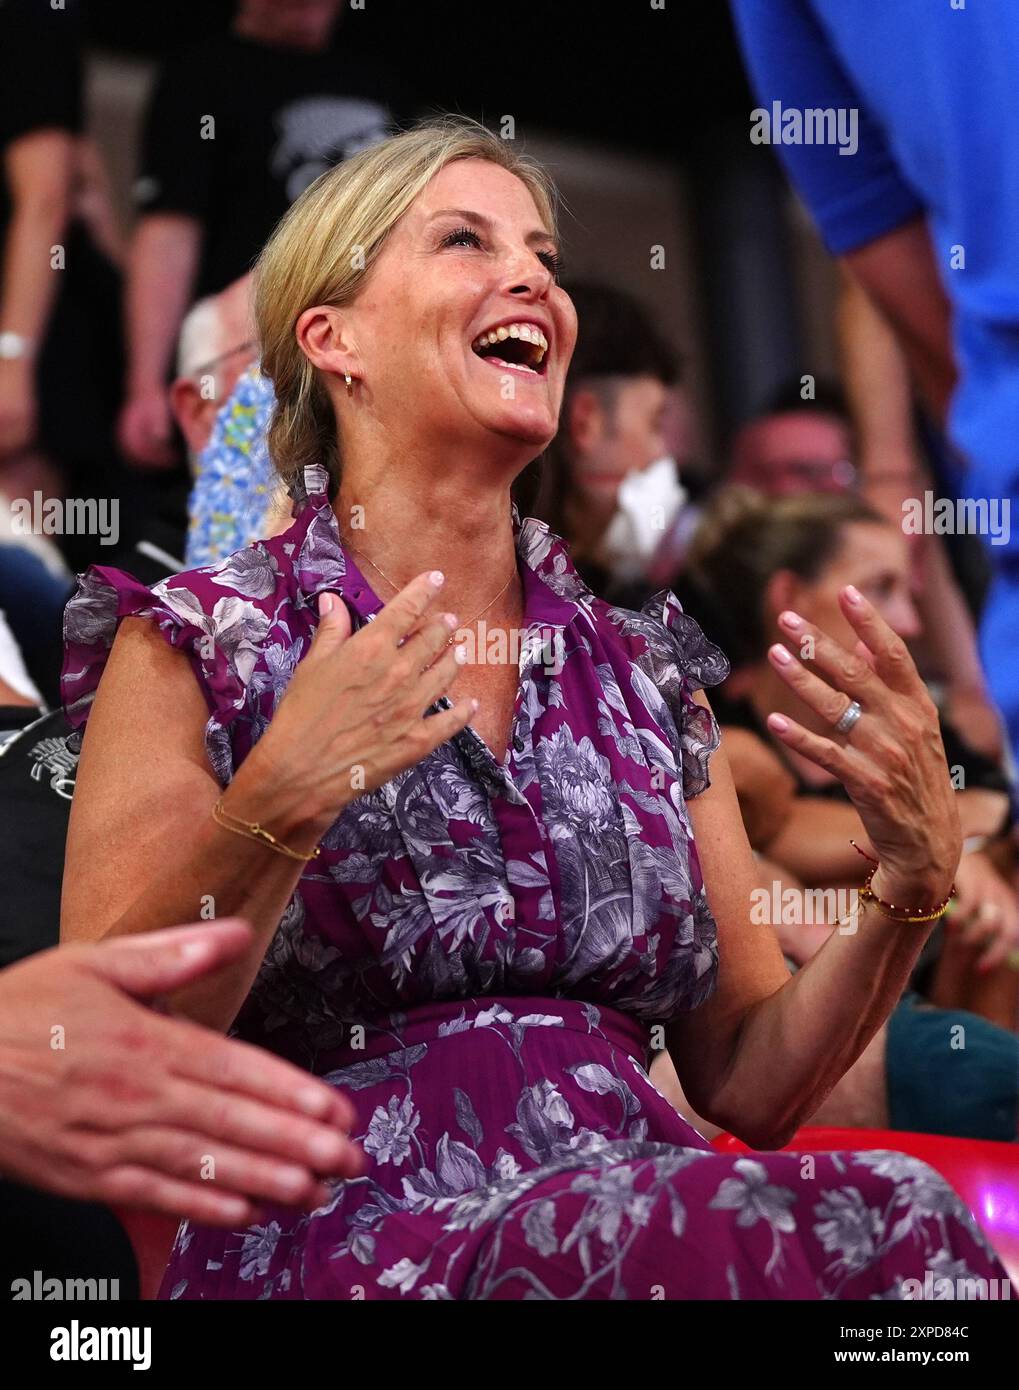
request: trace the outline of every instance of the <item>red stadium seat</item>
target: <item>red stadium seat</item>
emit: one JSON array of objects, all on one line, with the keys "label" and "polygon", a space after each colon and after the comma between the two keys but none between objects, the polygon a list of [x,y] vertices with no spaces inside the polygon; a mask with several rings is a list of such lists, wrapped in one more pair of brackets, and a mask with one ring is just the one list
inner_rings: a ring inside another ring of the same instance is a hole
[{"label": "red stadium seat", "polygon": [[[895,1131],[820,1127],[800,1129],[782,1151],[791,1152],[815,1152],[888,1149],[906,1153],[927,1163],[946,1178],[971,1208],[1015,1285],[1019,1288],[1019,1144]],[[750,1147],[730,1134],[720,1134],[711,1142],[717,1150],[727,1153],[751,1152]]]}]

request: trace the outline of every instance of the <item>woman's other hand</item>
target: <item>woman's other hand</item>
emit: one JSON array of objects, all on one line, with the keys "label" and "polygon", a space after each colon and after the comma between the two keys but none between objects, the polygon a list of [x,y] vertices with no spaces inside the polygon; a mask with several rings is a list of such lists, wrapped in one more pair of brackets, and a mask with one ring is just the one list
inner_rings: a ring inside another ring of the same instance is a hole
[{"label": "woman's other hand", "polygon": [[[782,742],[840,779],[860,816],[880,860],[873,890],[883,898],[908,907],[926,908],[942,901],[949,894],[962,850],[959,818],[941,739],[937,712],[905,645],[867,599],[850,585],[838,594],[842,612],[860,639],[851,652],[795,613],[783,612],[778,620],[794,651],[778,643],[768,653],[773,667],[813,713],[832,731],[826,737],[778,714],[769,715],[768,726]],[[863,712],[846,736],[834,728],[854,700]]]}]

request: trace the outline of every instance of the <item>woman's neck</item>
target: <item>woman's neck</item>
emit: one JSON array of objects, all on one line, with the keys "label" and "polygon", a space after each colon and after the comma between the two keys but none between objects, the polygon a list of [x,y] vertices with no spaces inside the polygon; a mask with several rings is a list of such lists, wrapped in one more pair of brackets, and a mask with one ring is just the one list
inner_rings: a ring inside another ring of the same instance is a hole
[{"label": "woman's neck", "polygon": [[452,611],[465,623],[510,581],[504,594],[486,617],[516,613],[519,595],[509,482],[472,483],[455,470],[415,472],[404,463],[399,467],[379,463],[371,468],[344,467],[339,494],[334,504],[342,540],[353,549],[356,562],[384,602],[424,570],[440,569],[445,576],[441,602],[443,611]]}]

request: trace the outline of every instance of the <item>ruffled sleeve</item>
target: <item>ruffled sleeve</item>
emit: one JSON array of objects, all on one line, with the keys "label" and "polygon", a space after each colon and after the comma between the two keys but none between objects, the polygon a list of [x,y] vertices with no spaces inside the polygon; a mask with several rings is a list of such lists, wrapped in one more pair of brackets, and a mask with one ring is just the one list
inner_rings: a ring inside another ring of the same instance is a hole
[{"label": "ruffled sleeve", "polygon": [[[206,745],[213,770],[224,787],[233,773],[233,758],[227,728],[246,703],[243,670],[244,647],[251,649],[261,617],[266,627],[269,621],[249,607],[247,613],[219,612],[224,603],[236,607],[242,599],[208,596],[204,605],[197,588],[206,577],[192,573],[174,576],[149,588],[125,572],[115,568],[94,565],[77,577],[78,588],[65,607],[63,624],[64,654],[61,676],[61,698],[65,714],[79,741],[122,618],[139,616],[151,620],[166,643],[187,655],[211,714],[206,729]],[[238,639],[231,647],[230,632]]]},{"label": "ruffled sleeve", "polygon": [[650,619],[648,638],[649,673],[662,696],[674,721],[682,767],[683,792],[686,798],[698,795],[710,785],[708,766],[710,758],[721,742],[719,727],[712,711],[693,699],[694,690],[718,685],[728,676],[730,667],[726,656],[705,635],[696,621],[686,613],[672,590],[661,590],[646,601],[640,610],[643,616]]}]

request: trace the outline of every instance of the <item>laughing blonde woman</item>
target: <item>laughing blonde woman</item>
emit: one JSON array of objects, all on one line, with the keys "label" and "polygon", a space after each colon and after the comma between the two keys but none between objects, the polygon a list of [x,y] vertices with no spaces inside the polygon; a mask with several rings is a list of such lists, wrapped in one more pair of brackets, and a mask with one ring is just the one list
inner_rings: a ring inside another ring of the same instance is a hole
[{"label": "laughing blonde woman", "polygon": [[[184,1223],[162,1286],[168,1298],[890,1298],[929,1268],[1002,1276],[977,1224],[947,1184],[926,1166],[899,1154],[723,1157],[655,1091],[644,1068],[656,1029],[696,1110],[764,1150],[782,1145],[859,1055],[898,997],[952,880],[961,847],[934,711],[901,643],[868,603],[849,590],[839,600],[867,661],[790,614],[784,630],[816,642],[815,663],[774,651],[775,669],[833,728],[825,738],[788,719],[773,725],[782,740],[842,777],[881,858],[856,935],[836,935],[791,979],[773,934],[750,922],[754,866],[704,687],[722,679],[727,662],[666,592],[638,613],[609,608],[580,582],[564,544],[513,504],[555,427],[578,324],[558,278],[552,189],[511,144],[452,119],[404,133],[323,174],[284,217],[256,267],[262,366],[278,397],[268,447],[296,502],[286,532],[148,589],[113,569],[91,568],[67,611],[66,708],[79,726],[88,717],[69,838],[62,929],[69,940],[139,932],[212,913],[250,918],[257,944],[233,973],[176,1001],[188,1013],[297,1061],[351,1098],[362,1168],[308,1212],[308,1194],[266,1163],[264,1219],[232,1234]],[[524,635],[519,662],[493,659],[481,632]],[[196,1171],[203,1155],[180,1149],[181,1171]],[[238,1100],[237,1138],[251,1130]],[[547,662],[551,632],[563,659]]]}]

